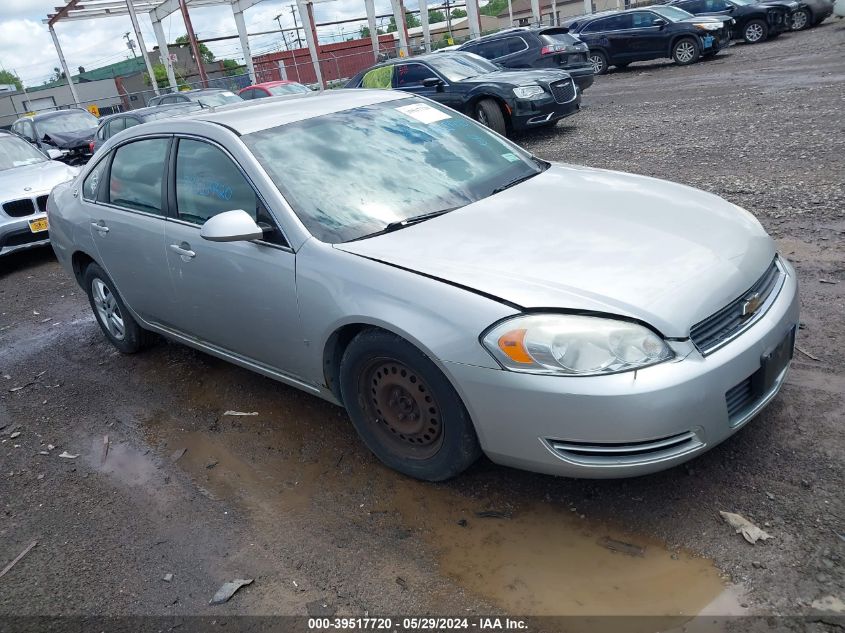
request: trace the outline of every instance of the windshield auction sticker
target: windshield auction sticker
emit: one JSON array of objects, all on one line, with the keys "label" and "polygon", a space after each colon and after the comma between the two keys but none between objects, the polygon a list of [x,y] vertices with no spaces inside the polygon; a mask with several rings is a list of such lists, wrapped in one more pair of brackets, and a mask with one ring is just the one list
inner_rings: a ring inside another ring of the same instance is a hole
[{"label": "windshield auction sticker", "polygon": [[396,110],[408,116],[427,124],[451,118],[451,116],[424,103],[419,103],[398,107],[397,106]]}]

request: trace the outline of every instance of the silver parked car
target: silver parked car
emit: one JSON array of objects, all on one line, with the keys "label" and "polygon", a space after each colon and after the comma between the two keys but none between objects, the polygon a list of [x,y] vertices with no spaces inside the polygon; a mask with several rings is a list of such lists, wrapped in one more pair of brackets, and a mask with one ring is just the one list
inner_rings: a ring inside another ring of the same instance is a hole
[{"label": "silver parked car", "polygon": [[78,173],[79,169],[50,159],[38,149],[17,135],[0,131],[0,256],[24,249],[45,245],[49,243],[48,223],[46,212],[47,197],[54,186],[71,179]]},{"label": "silver parked car", "polygon": [[799,310],[796,274],[753,215],[711,194],[657,179],[543,161],[453,110],[419,97],[395,91],[342,90],[291,100],[271,98],[131,128],[110,139],[74,183],[58,187],[48,201],[55,253],[90,296],[92,308],[106,337],[123,353],[141,350],[153,331],[345,406],[362,440],[386,464],[413,477],[439,481],[463,471],[483,452],[496,462],[536,471],[576,477],[621,477],[653,472],[685,461],[728,438],[757,414],[781,388],[791,357]]}]

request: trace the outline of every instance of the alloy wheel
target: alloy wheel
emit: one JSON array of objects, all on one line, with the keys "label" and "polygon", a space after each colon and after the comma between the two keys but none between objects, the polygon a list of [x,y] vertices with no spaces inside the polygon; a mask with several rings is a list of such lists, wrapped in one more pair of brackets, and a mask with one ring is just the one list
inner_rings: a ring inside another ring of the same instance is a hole
[{"label": "alloy wheel", "polygon": [[389,358],[376,358],[368,362],[359,375],[358,396],[368,422],[382,440],[403,457],[413,459],[426,459],[437,453],[443,442],[443,423],[440,408],[431,389],[419,373],[399,361]]},{"label": "alloy wheel", "polygon": [[752,43],[755,43],[761,40],[763,36],[763,28],[760,24],[754,23],[749,25],[746,29],[745,34],[747,40]]},{"label": "alloy wheel", "polygon": [[604,61],[602,57],[595,55],[597,56],[590,56],[589,60],[593,67],[594,74],[600,74],[604,69]]},{"label": "alloy wheel", "polygon": [[792,15],[792,30],[800,30],[804,29],[807,25],[808,21],[808,17],[806,11],[801,10]]},{"label": "alloy wheel", "polygon": [[95,278],[92,282],[92,294],[99,319],[106,328],[111,336],[117,340],[122,341],[125,337],[125,326],[121,312],[115,296],[104,282],[100,278]]},{"label": "alloy wheel", "polygon": [[490,127],[488,118],[486,114],[483,109],[479,107],[477,110],[477,118],[478,122],[487,127]]},{"label": "alloy wheel", "polygon": [[676,57],[679,62],[686,63],[691,62],[695,55],[695,46],[690,42],[685,41],[678,44],[676,48]]}]

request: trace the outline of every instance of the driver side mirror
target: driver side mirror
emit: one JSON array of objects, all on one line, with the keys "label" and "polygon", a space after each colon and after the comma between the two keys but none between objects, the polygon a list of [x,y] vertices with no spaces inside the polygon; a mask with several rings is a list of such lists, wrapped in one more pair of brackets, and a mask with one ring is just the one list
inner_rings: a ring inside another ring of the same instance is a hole
[{"label": "driver side mirror", "polygon": [[435,77],[431,77],[423,80],[421,86],[429,88],[434,87],[442,90],[443,82],[441,79]]},{"label": "driver side mirror", "polygon": [[203,239],[214,242],[226,242],[247,241],[264,238],[264,233],[249,214],[239,209],[220,213],[210,218],[202,225],[200,234]]},{"label": "driver side mirror", "polygon": [[664,19],[660,18],[656,18],[653,23],[653,25],[661,28],[667,24],[667,23]]}]

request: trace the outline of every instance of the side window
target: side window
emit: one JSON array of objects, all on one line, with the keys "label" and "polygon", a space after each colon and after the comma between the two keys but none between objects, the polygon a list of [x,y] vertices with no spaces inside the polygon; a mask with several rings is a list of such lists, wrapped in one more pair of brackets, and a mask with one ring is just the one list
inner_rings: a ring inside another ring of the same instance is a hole
[{"label": "side window", "polygon": [[633,28],[646,28],[654,26],[654,21],[659,17],[650,12],[637,12],[630,14]]},{"label": "side window", "polygon": [[409,64],[402,64],[398,65],[396,73],[396,84],[398,88],[420,87],[424,79],[437,77],[434,72],[421,64],[411,63]]},{"label": "side window", "polygon": [[525,50],[527,47],[525,43],[522,38],[516,37],[505,38],[504,44],[506,49],[504,52],[506,55],[516,53]]},{"label": "side window", "polygon": [[581,31],[585,33],[600,32],[607,29],[608,19],[603,19],[601,20],[596,20],[586,25]]},{"label": "side window", "polygon": [[245,100],[253,100],[255,91],[253,89],[249,89],[241,92],[239,94],[240,97]]},{"label": "side window", "polygon": [[705,8],[705,3],[701,0],[692,0],[691,2],[687,2],[682,6],[679,5],[679,7],[691,13],[699,13],[707,10]]},{"label": "side window", "polygon": [[21,135],[31,141],[35,141],[35,137],[33,132],[31,123],[28,121],[21,121],[16,124],[17,127],[15,131],[16,131]]},{"label": "side window", "polygon": [[126,121],[125,117],[117,117],[108,122],[107,127],[106,138],[110,138],[112,136],[125,129],[126,125]]},{"label": "side window", "polygon": [[115,205],[150,213],[160,214],[162,210],[162,184],[169,139],[163,138],[138,140],[121,146],[116,151],[112,163],[109,181],[109,201]]},{"label": "side window", "polygon": [[715,12],[724,11],[728,9],[728,4],[723,0],[704,0],[705,11],[710,12]]},{"label": "side window", "polygon": [[392,82],[395,65],[387,65],[381,67],[375,68],[365,73],[362,79],[361,85],[363,88],[384,89],[388,89],[392,88]]},{"label": "side window", "polygon": [[232,160],[220,149],[208,143],[183,138],[179,142],[176,159],[176,193],[177,215],[182,220],[200,225],[213,216],[222,212],[238,209],[246,211],[265,231],[265,241],[286,246],[281,234],[252,187]]},{"label": "side window", "polygon": [[83,199],[94,202],[99,199],[99,195],[101,191],[103,180],[105,176],[105,171],[109,161],[107,156],[102,158],[99,162],[84,180],[82,190],[82,195]]},{"label": "side window", "polygon": [[127,129],[134,126],[138,125],[140,122],[136,119],[132,117],[125,117],[124,120],[124,129]]}]

